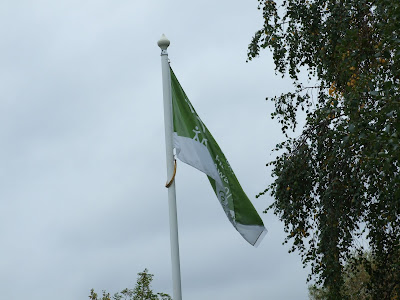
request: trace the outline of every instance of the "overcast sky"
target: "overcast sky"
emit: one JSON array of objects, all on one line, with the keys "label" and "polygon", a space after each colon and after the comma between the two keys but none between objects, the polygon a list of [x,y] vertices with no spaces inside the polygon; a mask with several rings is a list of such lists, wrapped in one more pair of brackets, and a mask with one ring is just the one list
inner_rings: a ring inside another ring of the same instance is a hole
[{"label": "overcast sky", "polygon": [[166,178],[160,52],[157,42],[163,32],[170,39],[169,56],[174,71],[197,112],[223,150],[242,186],[263,218],[268,233],[258,248],[251,247],[232,226],[226,217],[205,175],[179,162],[176,180],[183,298],[193,300],[216,299],[307,299],[307,270],[303,269],[298,254],[287,254],[288,246],[281,246],[284,238],[283,225],[272,213],[261,214],[272,201],[270,195],[254,199],[271,181],[270,170],[264,165],[272,159],[271,150],[283,138],[276,120],[269,119],[274,105],[265,101],[265,97],[279,94],[290,89],[290,82],[275,75],[271,55],[266,50],[259,59],[246,64],[247,45],[263,20],[256,1],[205,0],[198,2],[187,1],[135,0],[46,0],[29,1],[0,1],[0,283],[2,299],[28,299],[54,300],[87,299],[91,288],[116,292],[135,284],[137,273],[147,267],[154,275],[153,290],[172,294]]}]

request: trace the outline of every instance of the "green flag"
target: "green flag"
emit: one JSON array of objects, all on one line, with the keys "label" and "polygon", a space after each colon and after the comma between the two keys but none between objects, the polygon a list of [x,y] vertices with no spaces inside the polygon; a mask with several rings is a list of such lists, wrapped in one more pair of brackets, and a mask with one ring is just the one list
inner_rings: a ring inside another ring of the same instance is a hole
[{"label": "green flag", "polygon": [[216,142],[206,127],[197,114],[179,83],[171,68],[172,105],[173,107],[173,141],[177,157],[182,161],[194,167],[203,172],[207,175],[213,189],[229,220],[236,229],[250,244],[255,245],[259,243],[266,232],[266,230],[260,217],[241,187],[227,160]]}]

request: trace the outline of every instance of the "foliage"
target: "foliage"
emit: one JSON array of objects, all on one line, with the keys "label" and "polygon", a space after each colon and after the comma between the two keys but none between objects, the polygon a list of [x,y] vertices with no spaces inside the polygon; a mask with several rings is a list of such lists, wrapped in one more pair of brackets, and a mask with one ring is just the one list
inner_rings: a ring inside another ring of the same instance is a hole
[{"label": "foliage", "polygon": [[[343,273],[344,283],[342,290],[343,294],[349,299],[360,300],[367,300],[372,299],[368,292],[367,287],[370,282],[370,276],[366,270],[367,266],[372,266],[372,268],[376,269],[374,265],[373,260],[370,254],[366,253],[361,257],[356,254],[351,258],[352,262],[345,264]],[[320,287],[316,285],[310,285],[309,288],[309,298],[312,300],[324,300],[328,298],[328,293],[326,288]],[[390,299],[395,300],[399,299],[398,295],[395,292]]]},{"label": "foliage", "polygon": [[[351,259],[351,253],[355,250],[362,254],[365,250],[358,241],[365,237],[376,268],[366,267],[370,279],[367,289],[373,299],[389,299],[400,290],[400,262],[399,255],[400,239],[400,123],[399,119],[400,107],[399,86],[400,80],[400,2],[388,0],[284,0],[278,3],[272,0],[259,0],[259,7],[264,19],[263,27],[257,31],[249,47],[248,60],[257,57],[262,49],[272,49],[276,72],[292,78],[294,90],[272,98],[276,108],[271,117],[278,119],[286,140],[276,146],[276,151],[283,150],[271,164],[275,180],[261,195],[269,191],[274,198],[274,202],[268,207],[283,221],[287,235],[285,242],[293,241],[290,252],[298,250],[304,264],[312,266],[309,279],[314,278],[326,288],[328,299],[344,299],[348,298],[343,292],[345,263],[355,264]],[[288,133],[296,129],[300,116],[305,116],[305,124],[299,137],[292,138]],[[308,80],[301,79],[304,72],[308,75]]]},{"label": "foliage", "polygon": [[154,275],[149,273],[147,269],[143,270],[145,271],[138,273],[138,278],[134,289],[129,289],[127,288],[118,293],[115,293],[111,299],[110,293],[103,290],[101,298],[99,298],[98,294],[94,292],[94,289],[91,289],[91,293],[89,297],[90,300],[173,300],[169,295],[164,293],[160,293],[154,294],[151,288],[151,284]]},{"label": "foliage", "polygon": [[320,288],[315,285],[312,285],[308,287],[309,295],[309,299],[312,300],[325,300],[327,297],[327,293],[325,288]]}]

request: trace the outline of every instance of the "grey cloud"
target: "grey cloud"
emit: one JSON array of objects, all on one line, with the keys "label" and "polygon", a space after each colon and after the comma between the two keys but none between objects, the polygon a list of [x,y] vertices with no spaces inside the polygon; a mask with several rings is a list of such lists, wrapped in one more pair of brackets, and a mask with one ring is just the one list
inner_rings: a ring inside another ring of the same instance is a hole
[{"label": "grey cloud", "polygon": [[[2,244],[0,261],[2,296],[6,299],[86,299],[91,288],[113,292],[135,284],[136,274],[146,267],[155,274],[154,290],[172,293],[171,282],[167,196],[164,185],[166,180],[160,54],[156,42],[163,32],[172,41],[169,50],[171,63],[182,85],[196,109],[224,151],[248,195],[260,214],[272,200],[268,197],[253,199],[272,180],[264,164],[271,159],[270,151],[282,137],[276,123],[268,117],[274,106],[263,99],[288,89],[290,83],[275,76],[271,57],[267,52],[257,61],[246,64],[246,49],[252,35],[261,23],[261,17],[255,3],[216,2],[209,0],[197,4],[186,1],[103,1],[27,1],[5,2],[0,5],[0,141],[0,237]],[[249,246],[233,228],[225,217],[205,176],[179,162],[177,178],[178,211],[184,298],[190,299],[306,299],[306,271],[302,269],[298,256],[287,254],[287,247],[281,245],[283,238],[282,226],[273,215],[262,215],[269,232],[258,249]]]}]

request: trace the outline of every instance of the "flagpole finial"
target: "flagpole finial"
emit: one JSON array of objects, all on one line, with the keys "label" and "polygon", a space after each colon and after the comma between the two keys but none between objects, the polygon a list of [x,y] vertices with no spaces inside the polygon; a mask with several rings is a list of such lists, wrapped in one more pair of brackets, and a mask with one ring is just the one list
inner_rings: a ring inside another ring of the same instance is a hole
[{"label": "flagpole finial", "polygon": [[166,50],[170,44],[170,42],[163,33],[160,39],[157,44],[158,44],[158,45],[162,50]]}]

